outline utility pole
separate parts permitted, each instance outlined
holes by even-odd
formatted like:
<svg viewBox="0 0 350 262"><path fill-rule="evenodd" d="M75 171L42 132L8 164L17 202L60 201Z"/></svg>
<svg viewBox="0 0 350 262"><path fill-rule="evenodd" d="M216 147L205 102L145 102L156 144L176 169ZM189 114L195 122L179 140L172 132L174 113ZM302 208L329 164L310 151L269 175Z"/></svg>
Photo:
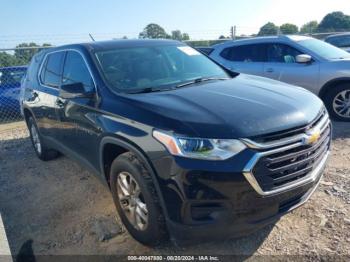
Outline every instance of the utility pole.
<svg viewBox="0 0 350 262"><path fill-rule="evenodd" d="M232 26L230 31L231 39L234 40L236 39L236 26Z"/></svg>
<svg viewBox="0 0 350 262"><path fill-rule="evenodd" d="M282 32L279 26L277 30L277 34L278 36L282 35Z"/></svg>

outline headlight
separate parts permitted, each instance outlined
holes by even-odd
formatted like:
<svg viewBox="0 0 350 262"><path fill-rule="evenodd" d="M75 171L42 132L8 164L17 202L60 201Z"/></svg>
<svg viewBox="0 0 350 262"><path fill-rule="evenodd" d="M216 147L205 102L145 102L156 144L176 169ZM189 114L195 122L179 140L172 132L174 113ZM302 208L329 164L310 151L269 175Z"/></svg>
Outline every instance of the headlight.
<svg viewBox="0 0 350 262"><path fill-rule="evenodd" d="M225 160L237 154L247 147L240 141L235 139L217 139L195 138L185 137L179 136L175 136L168 134L155 130L152 135L167 148L169 152L173 155L181 156L191 158L211 160Z"/></svg>

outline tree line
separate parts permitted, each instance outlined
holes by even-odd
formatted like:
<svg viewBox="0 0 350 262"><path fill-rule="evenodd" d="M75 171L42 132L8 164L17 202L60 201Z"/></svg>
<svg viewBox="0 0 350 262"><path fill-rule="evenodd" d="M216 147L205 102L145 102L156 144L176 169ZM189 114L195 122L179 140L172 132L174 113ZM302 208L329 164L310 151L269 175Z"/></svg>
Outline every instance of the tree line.
<svg viewBox="0 0 350 262"><path fill-rule="evenodd" d="M164 28L159 25L154 23L150 23L144 28L142 32L139 33L139 38L142 39L170 39L182 41L188 40L190 39L189 34L185 33L183 33L179 30L175 30L173 31L169 34L166 32Z"/></svg>
<svg viewBox="0 0 350 262"><path fill-rule="evenodd" d="M338 11L327 14L319 23L316 21L311 21L303 25L300 29L295 25L290 23L286 23L280 26L278 26L271 22L267 23L261 27L257 35L260 36L283 34L298 34L296 33L306 34L342 31L350 31L350 16L343 13L343 12ZM19 65L25 65L29 63L33 55L41 49L51 46L49 43L39 45L35 43L23 43L16 46L16 48L13 53L5 52L0 52L0 67L3 67ZM182 41L190 40L190 37L188 33L184 33L179 30L174 30L169 33L167 33L165 29L159 25L154 23L150 23L139 33L138 37L141 39L170 39ZM218 39L224 39L228 37L222 35Z"/></svg>
<svg viewBox="0 0 350 262"><path fill-rule="evenodd" d="M278 26L271 22L269 22L262 26L257 34L258 36L275 35L279 33L284 34L295 34L299 33L304 34L320 33L335 32L350 31L350 16L343 13L344 12L337 11L328 14L322 19L320 23L314 20L308 22L301 26L300 30L296 25L290 23L286 23L278 27Z"/></svg>
<svg viewBox="0 0 350 262"><path fill-rule="evenodd" d="M31 42L33 43L22 43L16 46L16 47L13 53L5 52L0 52L0 67L6 67L13 66L24 65L28 64L35 53L44 48L51 46L51 44L45 43L41 45Z"/></svg>
<svg viewBox="0 0 350 262"><path fill-rule="evenodd" d="M22 43L16 46L13 52L0 52L0 67L6 67L22 65L27 65L36 52L44 48L51 46L51 44L45 43L41 45L32 42L30 43ZM179 30L172 30L169 35L162 26L157 25L159 24L150 23L144 28L142 32L140 32L138 37L141 39L170 39L183 41L191 39L187 33L183 33ZM128 38L125 35L123 38L124 39Z"/></svg>

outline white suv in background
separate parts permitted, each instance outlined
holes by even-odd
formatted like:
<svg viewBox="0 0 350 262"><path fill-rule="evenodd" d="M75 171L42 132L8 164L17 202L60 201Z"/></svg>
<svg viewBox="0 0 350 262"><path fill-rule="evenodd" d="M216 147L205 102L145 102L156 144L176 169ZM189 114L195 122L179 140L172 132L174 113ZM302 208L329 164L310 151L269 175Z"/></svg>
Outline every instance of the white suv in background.
<svg viewBox="0 0 350 262"><path fill-rule="evenodd" d="M260 37L241 40L231 41L215 45L205 51L212 59L233 71L266 77L303 87L316 94L322 99L327 107L329 112L333 119L345 121L350 121L350 53L324 42L310 37L300 36L273 36L271 37Z"/></svg>

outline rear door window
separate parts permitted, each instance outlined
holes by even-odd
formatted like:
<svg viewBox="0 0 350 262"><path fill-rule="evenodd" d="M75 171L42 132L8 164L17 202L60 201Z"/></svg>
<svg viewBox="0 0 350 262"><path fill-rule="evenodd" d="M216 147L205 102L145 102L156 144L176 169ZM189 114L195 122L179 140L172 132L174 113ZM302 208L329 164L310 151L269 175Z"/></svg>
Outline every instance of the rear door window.
<svg viewBox="0 0 350 262"><path fill-rule="evenodd" d="M64 56L64 52L60 52L55 52L47 55L45 60L43 66L40 77L41 82L43 85L55 88L57 88L61 85L62 65Z"/></svg>
<svg viewBox="0 0 350 262"><path fill-rule="evenodd" d="M63 72L62 84L65 85L73 84L78 83L82 83L86 92L94 91L94 86L92 77L82 56L82 55L77 52L73 51L68 51L66 57Z"/></svg>
<svg viewBox="0 0 350 262"><path fill-rule="evenodd" d="M234 46L226 48L220 53L221 56L227 60L237 62L264 62L265 52L265 45L263 44L252 44L248 45Z"/></svg>

